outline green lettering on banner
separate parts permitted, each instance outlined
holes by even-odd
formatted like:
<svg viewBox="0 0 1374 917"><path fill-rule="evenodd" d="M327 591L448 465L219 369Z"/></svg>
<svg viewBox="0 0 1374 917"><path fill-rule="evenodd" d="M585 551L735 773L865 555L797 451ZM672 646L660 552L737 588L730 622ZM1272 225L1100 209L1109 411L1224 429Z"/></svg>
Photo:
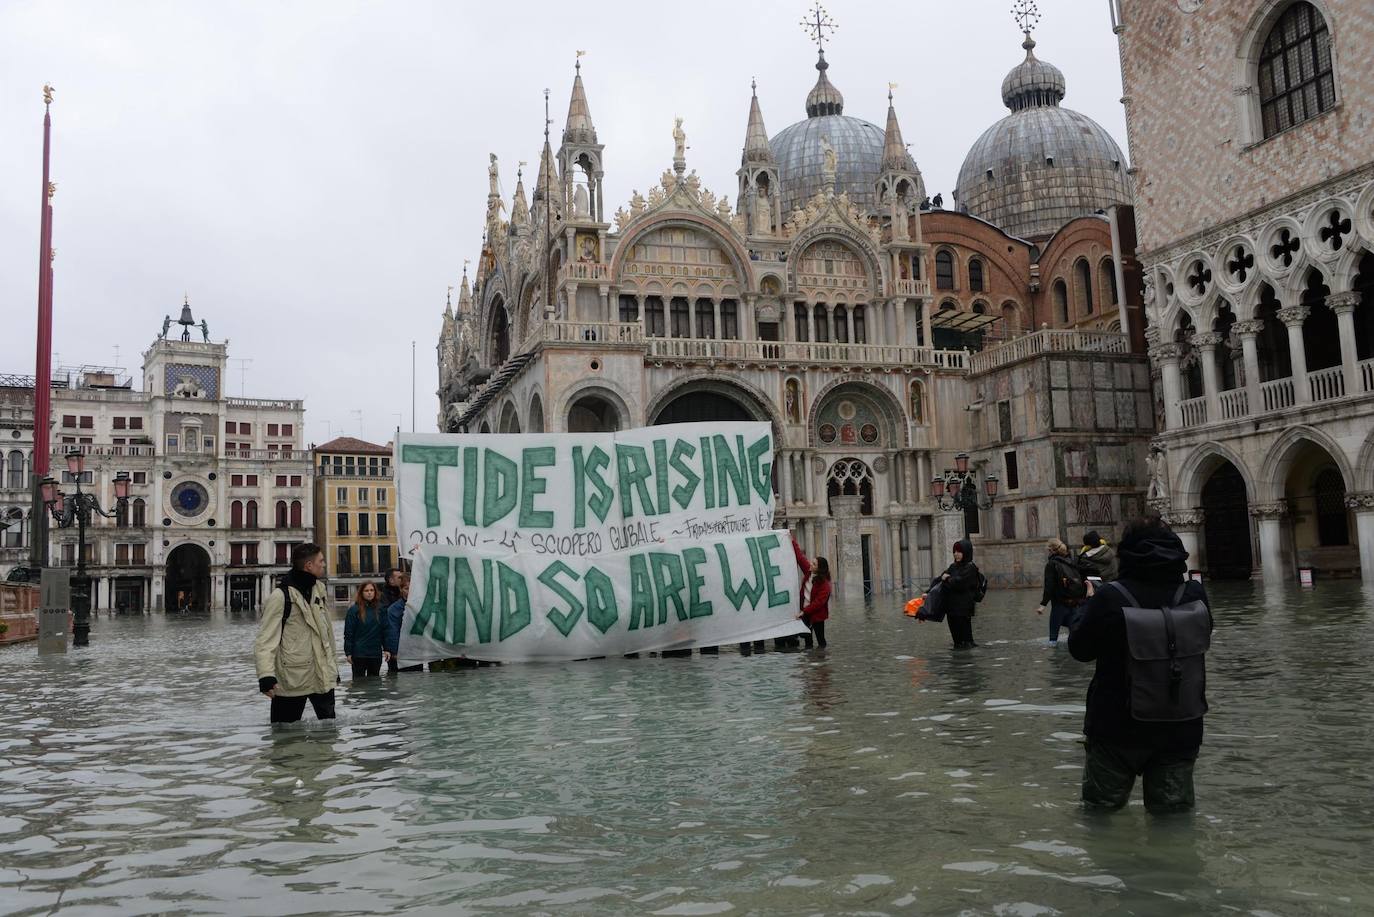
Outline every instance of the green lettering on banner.
<svg viewBox="0 0 1374 917"><path fill-rule="evenodd" d="M738 456L733 453L725 437L717 434L712 436L717 473L718 502L720 507L728 506L730 485L734 487L737 505L744 506L750 503L750 487L747 481L747 460L743 436L737 436Z"/></svg>
<svg viewBox="0 0 1374 917"><path fill-rule="evenodd" d="M715 479L714 462L709 437L700 437L700 442L702 461L702 477L705 501L705 509L715 509Z"/></svg>
<svg viewBox="0 0 1374 917"><path fill-rule="evenodd" d="M482 526L488 527L508 515L515 506L518 498L518 468L515 462L504 455L491 449L484 449L483 464L483 501Z"/></svg>
<svg viewBox="0 0 1374 917"><path fill-rule="evenodd" d="M532 620L528 587L524 577L521 573L498 560L497 567L501 597L501 610L499 640L504 641L510 639L528 626Z"/></svg>
<svg viewBox="0 0 1374 917"><path fill-rule="evenodd" d="M707 561L706 551L699 547L688 547L681 552L685 569L688 592L688 617L693 618L706 617L712 615L713 609L711 600L701 600L700 589L705 583L705 577L700 572L698 568Z"/></svg>
<svg viewBox="0 0 1374 917"><path fill-rule="evenodd" d="M556 594L567 606L567 611L551 608L546 612L546 617L564 637L568 636L584 611L583 603L567 588L557 581L557 576L566 576L576 582L577 574L564 561L558 560L549 565L538 577L538 581Z"/></svg>
<svg viewBox="0 0 1374 917"><path fill-rule="evenodd" d="M574 477L574 528L583 528L586 523L586 506L590 505L599 522L604 522L614 501L614 491L605 481L600 472L610 466L610 458L604 450L594 446L584 457L582 447L576 445L573 449ZM589 480L597 493L588 503L586 496L586 485Z"/></svg>
<svg viewBox="0 0 1374 917"><path fill-rule="evenodd" d="M425 465L424 476L424 497L427 527L441 526L442 516L440 509L438 489L438 471L440 467L458 467L458 451L456 447L407 445L402 448L402 462L409 464L421 464Z"/></svg>
<svg viewBox="0 0 1374 917"><path fill-rule="evenodd" d="M640 446L616 443L615 447L622 514L627 520L635 515L633 499L631 495L632 488L638 495L641 509L640 515L651 516L656 513L646 484L647 478L652 474L646 450Z"/></svg>
<svg viewBox="0 0 1374 917"><path fill-rule="evenodd" d="M552 510L534 510L534 498L538 495L546 492L547 480L537 474L537 468L555 465L556 459L556 449L552 446L526 448L522 450L522 477L520 491L520 502L519 525L523 528L553 528L555 515Z"/></svg>
<svg viewBox="0 0 1374 917"><path fill-rule="evenodd" d="M770 608L788 604L794 599L787 593L776 588L776 580L781 574L781 569L776 564L772 563L771 552L781 547L780 537L776 534L754 537L751 541L759 545L757 553L763 564L763 572L766 577L768 596L768 604Z"/></svg>
<svg viewBox="0 0 1374 917"><path fill-rule="evenodd" d="M733 581L728 549L724 544L716 543L715 548L721 568L724 588L727 597L737 612L743 610L745 601L755 609L764 591L761 564L752 538L747 543L749 555L754 569L755 577L753 581L742 575L737 586Z"/></svg>
<svg viewBox="0 0 1374 917"><path fill-rule="evenodd" d="M453 561L455 633L454 643L461 644L467 643L466 629L468 612L471 611L478 643L490 643L493 600L493 594L491 570L492 560L482 559L482 582L480 588L476 581L467 557L454 557Z"/></svg>
<svg viewBox="0 0 1374 917"><path fill-rule="evenodd" d="M474 447L465 447L463 451L463 519L465 524L469 526L477 526L478 460L478 449Z"/></svg>
<svg viewBox="0 0 1374 917"><path fill-rule="evenodd" d="M656 485L656 502L660 512L669 512L669 483L667 471L667 441L659 439L653 442L654 461L654 477Z"/></svg>
<svg viewBox="0 0 1374 917"><path fill-rule="evenodd" d="M615 624L618 618L618 610L613 583L609 577L596 567L589 567L584 577L587 617L589 622L603 634L607 633Z"/></svg>
<svg viewBox="0 0 1374 917"><path fill-rule="evenodd" d="M686 589L681 557L678 553L662 552L650 552L648 556L657 600L657 620L660 625L668 621L668 603L671 602L675 607L677 619L682 622L688 618L686 607L681 594Z"/></svg>
<svg viewBox="0 0 1374 917"><path fill-rule="evenodd" d="M748 450L748 467L754 490L763 504L767 504L772 493L771 461L760 461L766 456L771 456L771 438L766 436L761 438L751 445Z"/></svg>
<svg viewBox="0 0 1374 917"><path fill-rule="evenodd" d="M630 567L631 603L629 617L628 630L638 630L642 623L645 628L654 626L653 603L653 586L646 559L643 554L633 554L629 559Z"/></svg>
<svg viewBox="0 0 1374 917"><path fill-rule="evenodd" d="M673 490L673 497L679 507L685 509L689 506L701 479L683 459L690 459L696 455L696 449L690 443L685 440L680 439L675 442L669 461L670 466L679 473L687 483L680 485Z"/></svg>
<svg viewBox="0 0 1374 917"><path fill-rule="evenodd" d="M415 616L409 634L416 636L423 636L428 632L434 639L446 642L453 642L450 632L449 599L448 595L450 566L448 557L437 557L432 560L428 572L425 600Z"/></svg>

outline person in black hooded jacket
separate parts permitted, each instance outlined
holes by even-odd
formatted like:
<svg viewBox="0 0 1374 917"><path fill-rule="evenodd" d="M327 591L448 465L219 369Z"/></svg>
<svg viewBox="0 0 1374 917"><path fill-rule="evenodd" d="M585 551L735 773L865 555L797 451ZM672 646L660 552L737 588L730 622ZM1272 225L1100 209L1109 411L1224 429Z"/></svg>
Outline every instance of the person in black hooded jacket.
<svg viewBox="0 0 1374 917"><path fill-rule="evenodd" d="M1095 663L1095 672L1088 689L1084 727L1087 749L1082 785L1082 801L1091 809L1117 810L1127 803L1137 775L1143 775L1145 806L1155 814L1190 810L1194 804L1193 769L1203 739L1203 718L1177 722L1140 721L1133 718L1130 705L1129 660L1123 594L1114 587L1099 587L1072 625L1068 641L1070 653L1076 660ZM1186 579L1188 554L1179 538L1159 516L1153 515L1129 523L1118 547L1121 583L1143 607L1154 608L1172 604L1178 588ZM1189 581L1178 604L1207 599L1201 582Z"/></svg>
<svg viewBox="0 0 1374 917"><path fill-rule="evenodd" d="M979 570L973 560L974 549L970 539L966 536L952 546L954 561L939 577L932 581L931 588L943 582L943 606L952 641L956 649L970 648L977 645L973 639L971 619L975 612L979 582Z"/></svg>

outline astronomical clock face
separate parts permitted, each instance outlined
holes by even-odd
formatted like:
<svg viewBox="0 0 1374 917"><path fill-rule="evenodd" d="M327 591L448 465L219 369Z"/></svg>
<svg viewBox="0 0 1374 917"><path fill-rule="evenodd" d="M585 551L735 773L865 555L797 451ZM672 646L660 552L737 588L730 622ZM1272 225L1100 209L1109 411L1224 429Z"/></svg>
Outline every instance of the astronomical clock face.
<svg viewBox="0 0 1374 917"><path fill-rule="evenodd" d="M183 521L199 520L212 509L212 498L204 484L195 479L183 479L175 484L168 493L167 500L169 512Z"/></svg>

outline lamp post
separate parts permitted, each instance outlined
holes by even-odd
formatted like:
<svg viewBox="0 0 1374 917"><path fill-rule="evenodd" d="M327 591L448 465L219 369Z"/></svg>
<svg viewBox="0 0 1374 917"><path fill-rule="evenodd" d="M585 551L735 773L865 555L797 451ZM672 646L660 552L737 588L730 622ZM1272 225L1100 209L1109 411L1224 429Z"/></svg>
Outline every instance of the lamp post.
<svg viewBox="0 0 1374 917"><path fill-rule="evenodd" d="M943 475L936 475L931 482L931 497L940 509L947 512L957 510L964 513L967 520L967 510L990 509L998 492L999 480L996 474L987 474L984 478L985 500L980 499L976 475L969 467L969 454L960 451L955 457L955 467L944 471ZM969 535L965 521L965 536Z"/></svg>
<svg viewBox="0 0 1374 917"><path fill-rule="evenodd" d="M74 618L73 646L86 646L89 642L91 596L85 568L86 550L86 531L94 513L111 519L127 507L130 479L126 472L121 472L114 478L113 487L117 503L114 510L107 511L102 508L96 495L83 492L81 486L85 457L79 448L70 450L66 456L68 471L73 475L76 485L76 494L62 494L53 478L47 477L40 483L42 499L59 528L68 528L75 524L78 529L76 584L72 594Z"/></svg>

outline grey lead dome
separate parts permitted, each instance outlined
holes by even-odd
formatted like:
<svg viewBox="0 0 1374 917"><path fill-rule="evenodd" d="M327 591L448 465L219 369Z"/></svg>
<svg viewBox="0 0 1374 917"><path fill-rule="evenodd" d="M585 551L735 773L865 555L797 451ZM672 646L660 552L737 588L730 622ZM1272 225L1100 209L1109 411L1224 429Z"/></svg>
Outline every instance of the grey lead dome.
<svg viewBox="0 0 1374 917"><path fill-rule="evenodd" d="M1034 40L1025 37L1026 59L1010 71L1002 83L1002 97L1011 113L988 129L972 146L959 173L955 198L969 213L996 225L1013 236L1029 239L1047 238L1070 220L1132 199L1126 158L1110 134L1090 117L1059 106L1067 87L1060 69L1033 56Z"/></svg>

